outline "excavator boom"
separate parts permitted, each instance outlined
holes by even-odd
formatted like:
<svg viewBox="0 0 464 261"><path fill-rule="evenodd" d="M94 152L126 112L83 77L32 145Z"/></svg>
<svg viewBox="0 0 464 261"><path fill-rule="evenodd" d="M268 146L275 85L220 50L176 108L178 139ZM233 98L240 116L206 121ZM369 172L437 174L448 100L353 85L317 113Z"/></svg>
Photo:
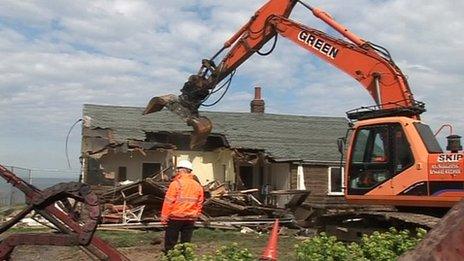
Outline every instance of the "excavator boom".
<svg viewBox="0 0 464 261"><path fill-rule="evenodd" d="M242 28L235 33L211 59L204 59L198 73L190 76L188 80L184 85L179 96L171 94L152 98L143 113L146 114L158 111L165 107L179 115L186 122L194 128L191 143L192 148L202 145L205 141L212 128L212 124L208 119L199 116L198 109L209 96L214 93L219 83L232 73L255 52L259 53L260 48L270 40L280 35L286 38L349 75L360 83L373 98L380 109L410 108L416 105L406 79L402 72L394 63L386 49L368 42L351 32L345 27L337 22L328 14L320 9L311 7L297 0L270 0L258 10ZM320 19L344 36L347 40L337 39L323 32L296 22L288 18L296 3L302 3L312 14ZM213 61L223 50L230 48L218 65ZM407 116L419 119L419 115L415 111Z"/></svg>

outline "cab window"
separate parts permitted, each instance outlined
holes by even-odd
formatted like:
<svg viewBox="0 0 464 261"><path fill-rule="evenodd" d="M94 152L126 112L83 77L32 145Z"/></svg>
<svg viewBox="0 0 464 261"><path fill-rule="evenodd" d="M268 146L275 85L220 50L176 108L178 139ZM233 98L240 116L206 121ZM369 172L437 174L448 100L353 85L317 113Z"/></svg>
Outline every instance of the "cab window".
<svg viewBox="0 0 464 261"><path fill-rule="evenodd" d="M408 140L400 124L387 124L383 125L367 126L358 130L354 139L352 155L349 167L348 194L363 194L396 175L412 165L414 161Z"/></svg>

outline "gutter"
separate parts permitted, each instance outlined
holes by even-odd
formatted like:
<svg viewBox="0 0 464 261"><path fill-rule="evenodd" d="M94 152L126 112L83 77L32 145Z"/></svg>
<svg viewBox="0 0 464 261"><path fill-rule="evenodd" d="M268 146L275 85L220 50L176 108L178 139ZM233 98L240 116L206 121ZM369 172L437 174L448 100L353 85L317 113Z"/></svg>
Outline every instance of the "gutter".
<svg viewBox="0 0 464 261"><path fill-rule="evenodd" d="M339 160L333 161L315 160L305 160L293 158L287 158L289 159L284 158L282 159L273 159L274 162L279 163L286 163L284 162L303 164L320 164L327 165L340 164L340 162ZM344 160L343 163L345 163Z"/></svg>

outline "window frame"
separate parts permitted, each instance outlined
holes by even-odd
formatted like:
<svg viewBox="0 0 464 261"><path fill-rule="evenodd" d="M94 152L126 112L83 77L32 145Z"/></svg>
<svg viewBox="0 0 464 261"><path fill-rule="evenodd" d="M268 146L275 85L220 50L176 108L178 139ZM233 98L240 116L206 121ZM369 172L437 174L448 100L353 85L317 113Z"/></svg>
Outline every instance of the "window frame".
<svg viewBox="0 0 464 261"><path fill-rule="evenodd" d="M344 167L336 166L330 166L328 169L328 184L327 189L328 187L327 194L327 195L332 196L343 196L345 193L345 182ZM331 183L332 179L332 174L331 176L332 169L336 169L334 168L341 169L340 173L341 177L341 191L332 192L332 185Z"/></svg>

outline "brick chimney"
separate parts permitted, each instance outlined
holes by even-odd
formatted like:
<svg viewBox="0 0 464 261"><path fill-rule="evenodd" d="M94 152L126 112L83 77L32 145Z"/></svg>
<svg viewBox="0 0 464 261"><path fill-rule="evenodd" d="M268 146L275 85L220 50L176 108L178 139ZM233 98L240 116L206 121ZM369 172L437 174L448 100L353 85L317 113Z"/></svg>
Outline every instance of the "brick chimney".
<svg viewBox="0 0 464 261"><path fill-rule="evenodd" d="M265 103L261 96L261 87L255 87L255 95L254 99L250 102L250 109L251 113L264 113L265 109Z"/></svg>

